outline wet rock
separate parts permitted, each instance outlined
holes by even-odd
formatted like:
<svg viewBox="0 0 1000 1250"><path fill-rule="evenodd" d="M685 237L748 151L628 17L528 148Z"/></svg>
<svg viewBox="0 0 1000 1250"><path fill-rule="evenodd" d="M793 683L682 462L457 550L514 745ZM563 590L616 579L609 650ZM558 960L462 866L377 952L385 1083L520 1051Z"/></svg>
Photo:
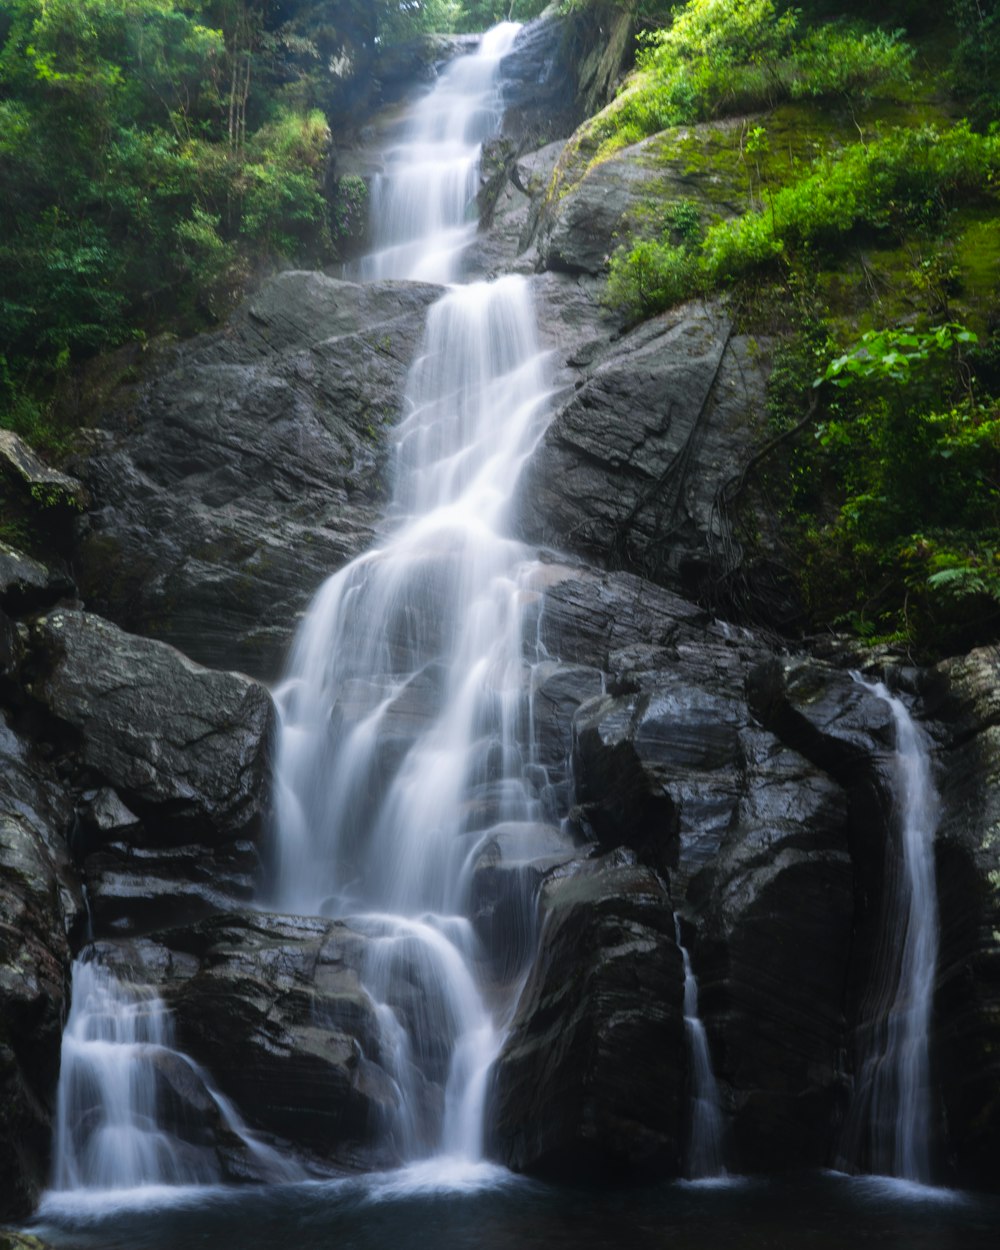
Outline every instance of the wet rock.
<svg viewBox="0 0 1000 1250"><path fill-rule="evenodd" d="M494 1073L489 1119L491 1152L511 1168L533 1174L575 1179L676 1173L680 1164L685 1111L684 1082L683 969L666 888L656 874L619 855L581 866L578 871L555 875L543 888L541 945Z"/></svg>
<svg viewBox="0 0 1000 1250"><path fill-rule="evenodd" d="M501 63L499 78L504 107L502 132L505 137L536 147L549 140L568 136L583 117L577 96L576 67L566 38L567 32L565 19L550 15L525 25L519 34L514 46Z"/></svg>
<svg viewBox="0 0 1000 1250"><path fill-rule="evenodd" d="M630 668L633 662L628 653L638 648L648 648L648 669L653 670L675 664L682 648L706 668L729 668L743 674L736 655L718 638L706 633L708 617L700 607L670 591L627 573L602 573L589 568L554 563L540 566L535 584L545 592L545 605L539 621L539 640L546 653L565 663L579 664L616 675L623 660Z"/></svg>
<svg viewBox="0 0 1000 1250"><path fill-rule="evenodd" d="M238 841L214 846L193 844L176 847L143 847L127 842L112 842L85 858L83 868L94 931L101 934L149 932L170 925L186 925L214 914L244 907L253 902L260 875L260 857L252 841Z"/></svg>
<svg viewBox="0 0 1000 1250"><path fill-rule="evenodd" d="M941 817L936 839L938 894L941 931L931 1057L941 1081L955 1181L965 1186L996 1192L999 1180L990 1162L1000 1151L1000 701L997 696L1000 659L995 648L984 648L939 665L927 693L931 713L942 722L944 738L939 775Z"/></svg>
<svg viewBox="0 0 1000 1250"><path fill-rule="evenodd" d="M162 936L164 946L197 958L199 968L162 988L175 1017L179 1046L203 1064L252 1125L293 1142L327 1161L372 1165L392 1159L394 1145L381 1141L382 1131L393 1123L399 1091L382 1066L381 1035L374 1005L360 983L357 971L365 940L338 922L251 914L216 918L185 931L172 931Z"/></svg>
<svg viewBox="0 0 1000 1250"><path fill-rule="evenodd" d="M847 795L831 778L767 733L748 727L739 734L741 793L716 858L693 880L688 897L693 906L703 905L690 951L700 988L699 1001L731 1127L731 1160L740 1171L766 1171L828 1164L847 1095L840 1057L848 1026L844 1015L854 910L852 865L848 849Z"/></svg>
<svg viewBox="0 0 1000 1250"><path fill-rule="evenodd" d="M578 552L606 566L626 568L690 594L701 591L708 579L730 572L742 557L716 496L726 483L738 476L753 439L752 414L761 409L764 379L747 356L747 346L717 308L687 305L655 318L624 337L600 359L561 406L526 464L519 482L515 510L521 535L528 540Z"/></svg>
<svg viewBox="0 0 1000 1250"><path fill-rule="evenodd" d="M12 613L18 614L49 606L61 597L72 593L74 589L72 581L62 572L52 571L31 557L0 541L0 606Z"/></svg>
<svg viewBox="0 0 1000 1250"><path fill-rule="evenodd" d="M174 844L199 838L226 841L251 827L259 817L267 795L270 745L274 729L274 708L266 688L241 674L219 673L198 666L168 645L128 634L99 617L77 611L59 611L40 619L33 628L33 643L40 672L32 693L53 718L76 733L80 763L88 772L114 788L159 840Z"/></svg>
<svg viewBox="0 0 1000 1250"><path fill-rule="evenodd" d="M104 428L91 432L75 463L93 496L93 508L80 524L76 558L81 590L90 606L126 628L171 642L200 663L276 677L298 617L327 576L370 545L385 493L386 434L399 412L405 375L421 339L426 307L441 293L434 287L394 282L358 286L313 273L289 272L272 279L219 331L162 352L145 366L142 383L119 391L107 404Z"/></svg>
<svg viewBox="0 0 1000 1250"><path fill-rule="evenodd" d="M87 494L80 481L47 465L15 432L0 428L0 474L16 480L39 502L48 507L64 507L73 508L84 505L87 501Z"/></svg>
<svg viewBox="0 0 1000 1250"><path fill-rule="evenodd" d="M44 764L0 715L0 1126L0 1219L28 1215L48 1177L53 1110L70 958L71 936L82 926L83 906L79 885L72 872L63 838L72 814Z"/></svg>
<svg viewBox="0 0 1000 1250"><path fill-rule="evenodd" d="M534 954L537 937L537 897L546 873L580 856L580 849L574 837L555 826L526 822L507 822L491 829L476 848L469 891L469 914L490 961L493 978L500 984L509 983L527 964Z"/></svg>
<svg viewBox="0 0 1000 1250"><path fill-rule="evenodd" d="M103 841L124 833L133 833L141 823L139 819L122 801L115 791L109 787L103 787L96 791L84 796L84 802L81 808L81 816L95 832L99 840Z"/></svg>
<svg viewBox="0 0 1000 1250"><path fill-rule="evenodd" d="M663 871L676 863L682 806L689 791L710 788L717 783L713 774L732 769L737 755L737 730L746 717L741 702L663 674L655 683L646 682L641 693L619 697L605 696L581 707L574 720L574 755L580 818L593 830L600 845L606 849L625 844L637 851L643 861Z"/></svg>

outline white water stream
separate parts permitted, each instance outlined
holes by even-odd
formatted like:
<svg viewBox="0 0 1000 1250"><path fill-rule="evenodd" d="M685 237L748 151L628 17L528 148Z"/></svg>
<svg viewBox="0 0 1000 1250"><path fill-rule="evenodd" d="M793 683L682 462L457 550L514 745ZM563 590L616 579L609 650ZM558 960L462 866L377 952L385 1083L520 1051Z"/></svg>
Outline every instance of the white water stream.
<svg viewBox="0 0 1000 1250"><path fill-rule="evenodd" d="M497 133L502 117L502 102L497 85L500 61L511 48L521 26L507 21L485 34L475 54L454 59L431 90L408 112L399 141L383 153L384 171L373 179L370 191L373 250L360 264L363 279L401 278L437 282L453 282L460 255L475 233L480 150L483 142Z"/></svg>
<svg viewBox="0 0 1000 1250"><path fill-rule="evenodd" d="M539 604L532 553L505 535L506 512L521 464L539 433L548 390L528 285L521 277L450 288L429 313L424 342L410 372L402 420L396 432L392 528L384 543L333 576L320 591L297 636L286 680L277 693L281 722L276 791L278 838L271 904L290 911L347 917L371 939L362 981L380 1011L384 1057L399 1090L399 1113L391 1134L404 1160L440 1155L471 1162L481 1157L486 1077L502 1036L478 981L479 943L465 912L469 864L491 827L536 819L540 803L528 776L530 674L522 655L523 631ZM480 52L454 62L417 108L373 195L373 233L379 249L363 267L365 276L449 280L472 231L480 142L498 123L496 69L519 28L507 23L485 36ZM443 1090L439 1101L420 1094L430 1084Z"/></svg>
<svg viewBox="0 0 1000 1250"><path fill-rule="evenodd" d="M174 1093L174 1115L165 1116L164 1107L178 1087L203 1103L210 1098L222 1127L240 1142L263 1175L279 1181L299 1178L301 1172L254 1138L231 1103L214 1089L206 1073L189 1057L174 1048L171 1021L163 1001L144 987L127 985L97 960L78 959L73 966L71 1009L63 1034L53 1157L53 1189L48 1198L57 1205L61 1194L83 1190L120 1191L152 1186L206 1185L220 1181L220 1163L212 1150L198 1141L197 1125L186 1123L182 1096Z"/></svg>
<svg viewBox="0 0 1000 1250"><path fill-rule="evenodd" d="M939 940L938 912L933 841L938 819L938 800L931 776L928 750L905 704L882 684L861 683L891 707L896 733L896 748L893 762L895 813L899 828L902 862L880 952L887 965L879 981L888 985L888 1006L879 1003L872 1035L857 1081L855 1107L866 1111L870 1170L928 1185L932 1178L930 1151L932 1108L929 1039Z"/></svg>
<svg viewBox="0 0 1000 1250"><path fill-rule="evenodd" d="M687 1174L692 1180L726 1177L723 1154L723 1126L718 1087L711 1060L706 1031L698 1010L698 986L688 950L683 943L679 917L675 916L675 929L677 944L682 954L684 973L684 1019L689 1052L692 1091L691 1126L686 1159Z"/></svg>

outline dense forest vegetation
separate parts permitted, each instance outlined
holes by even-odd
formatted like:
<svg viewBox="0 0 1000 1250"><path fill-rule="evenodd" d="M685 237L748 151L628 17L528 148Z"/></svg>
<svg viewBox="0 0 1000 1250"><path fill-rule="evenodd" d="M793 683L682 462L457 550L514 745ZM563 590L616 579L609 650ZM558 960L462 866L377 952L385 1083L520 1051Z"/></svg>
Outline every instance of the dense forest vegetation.
<svg viewBox="0 0 1000 1250"><path fill-rule="evenodd" d="M757 506L743 511L750 548L771 514L804 610L796 628L845 627L931 653L994 635L1000 616L1000 352L997 335L1000 5L994 0L886 1L872 25L872 5L844 0L697 0L673 5L644 0L563 0L562 10L625 8L633 14L638 37L636 66L612 102L571 139L549 194L556 197L596 163L671 127L725 126L735 139L711 158L731 163L745 187L742 213L666 196L611 259L607 301L632 323L689 298L721 296L773 365L763 457L726 503L750 490ZM361 179L331 176L330 152L374 101L386 58L422 32L478 29L502 18L530 19L546 6L537 0L0 0L0 422L56 457L72 434L54 398L88 357L165 331L186 334L217 321L256 276L280 263L323 264L337 259L364 219L366 190Z"/></svg>

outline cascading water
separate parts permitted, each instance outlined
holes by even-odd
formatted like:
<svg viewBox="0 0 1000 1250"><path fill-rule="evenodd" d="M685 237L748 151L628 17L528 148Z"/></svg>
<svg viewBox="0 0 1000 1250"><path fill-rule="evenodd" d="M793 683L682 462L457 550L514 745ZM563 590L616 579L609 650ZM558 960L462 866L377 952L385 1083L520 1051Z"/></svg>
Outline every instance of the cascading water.
<svg viewBox="0 0 1000 1250"><path fill-rule="evenodd" d="M504 536L505 515L521 463L538 435L547 382L527 283L512 277L450 289L430 311L424 342L410 375L395 447L395 487L388 539L328 580L299 631L286 680L277 695L281 717L276 789L277 835L271 904L288 910L346 917L370 939L363 981L379 1010L385 1059L400 1093L393 1138L403 1159L438 1153L474 1160L480 1156L486 1077L501 1037L477 981L478 943L465 908L469 861L491 827L538 818L539 802L527 766L530 676L522 655L523 633L541 598L531 583L537 566L526 547ZM368 276L448 279L470 228L466 224L476 183L478 142L491 125L497 63L518 29L507 23L485 37L479 54L454 63L416 111L409 142L392 153L389 172L374 197L379 252L363 267ZM427 1084L442 1092L428 1101Z"/></svg>
<svg viewBox="0 0 1000 1250"><path fill-rule="evenodd" d="M385 171L374 178L370 190L372 251L361 263L361 276L366 279L403 278L439 282L452 281L455 264L476 230L474 210L482 142L496 133L503 115L497 80L501 58L509 51L521 26L507 21L485 34L475 55L459 57L448 66L435 86L407 116L401 140L384 153Z"/></svg>
<svg viewBox="0 0 1000 1250"><path fill-rule="evenodd" d="M187 1056L173 1048L171 1020L163 1001L144 987L127 985L97 960L79 959L73 966L71 1010L63 1036L53 1161L53 1198L83 1190L130 1190L153 1185L179 1186L219 1182L220 1166L214 1151L199 1140L198 1124L186 1124L176 1093L178 1082L214 1104L222 1128L239 1140L266 1176L282 1180L300 1176L299 1170L253 1139L231 1104L213 1089L205 1073ZM164 1115L164 1108L173 1101L173 1114Z"/></svg>
<svg viewBox="0 0 1000 1250"><path fill-rule="evenodd" d="M689 952L683 943L679 917L675 916L676 940L682 955L684 972L684 1019L689 1052L692 1088L691 1128L687 1154L686 1169L691 1180L723 1177L727 1174L723 1160L723 1126L718 1087L713 1068L705 1028L698 1011L698 987Z"/></svg>
<svg viewBox="0 0 1000 1250"><path fill-rule="evenodd" d="M888 962L877 982L890 988L874 1021L857 1082L852 1115L855 1138L867 1130L868 1167L873 1171L924 1184L931 1182L930 1142L932 1125L929 1039L939 938L934 852L934 838L938 817L938 800L931 776L928 751L906 706L881 683L860 682L891 707L896 733L893 788L901 847L901 872L890 869L891 906L880 951Z"/></svg>

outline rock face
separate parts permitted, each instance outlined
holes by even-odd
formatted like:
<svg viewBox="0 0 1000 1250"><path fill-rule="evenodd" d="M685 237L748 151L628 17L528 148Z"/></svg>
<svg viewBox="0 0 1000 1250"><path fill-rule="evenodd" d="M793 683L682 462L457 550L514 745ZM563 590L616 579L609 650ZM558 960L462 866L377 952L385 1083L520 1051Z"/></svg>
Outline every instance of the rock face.
<svg viewBox="0 0 1000 1250"><path fill-rule="evenodd" d="M746 345L717 308L688 305L652 320L625 337L593 368L557 412L519 481L516 510L520 532L528 540L578 552L609 566L627 568L684 591L698 593L708 578L729 572L740 559L719 495L724 485L738 476L752 440L752 414L763 409L763 379L748 357Z"/></svg>
<svg viewBox="0 0 1000 1250"><path fill-rule="evenodd" d="M490 1122L491 1148L506 1164L518 1170L570 1179L678 1171L685 1113L684 1084L683 967L675 941L671 905L662 879L620 854L585 865L569 876L556 875L542 890L542 943L494 1074Z"/></svg>
<svg viewBox="0 0 1000 1250"><path fill-rule="evenodd" d="M737 163L710 160L720 149L738 148L740 129L724 122L671 129L646 139L606 158L598 156L599 134L590 134L585 126L565 147L555 171L555 180L538 212L532 237L540 268L575 274L599 275L607 271L610 254L622 239L660 234L673 206L681 202L700 211L703 218L742 212L747 188L730 171ZM657 215L649 213L651 199L657 204Z"/></svg>
<svg viewBox="0 0 1000 1250"><path fill-rule="evenodd" d="M1000 1152L1000 700L997 693L1000 656L995 648L984 648L940 665L924 690L930 713L942 721L943 751L939 776L941 819L936 841L941 929L932 1056L941 1085L953 1166L962 1183L993 1191L997 1189L996 1169L990 1163Z"/></svg>
<svg viewBox="0 0 1000 1250"><path fill-rule="evenodd" d="M71 819L71 809L45 766L0 712L0 1218L17 1218L29 1215L48 1177L54 1097L67 992L72 938L83 923L83 904L62 838Z"/></svg>
<svg viewBox="0 0 1000 1250"><path fill-rule="evenodd" d="M76 814L66 828L87 885L93 925L97 933L140 931L196 918L251 901L261 866L257 847L269 794L271 746L275 727L275 711L267 689L248 677L200 668L167 644L127 634L100 617L78 611L58 610L34 622L30 643L33 701L45 711L51 739L76 800Z"/></svg>
<svg viewBox="0 0 1000 1250"><path fill-rule="evenodd" d="M274 707L269 695L260 684L240 674L214 672L194 664L172 647L128 634L89 612L59 611L40 619L34 627L36 646L49 661L33 691L52 716L79 735L81 763L145 816L148 824L182 842L192 828L224 840L244 830L259 818L267 794L269 749L274 730Z"/></svg>
<svg viewBox="0 0 1000 1250"><path fill-rule="evenodd" d="M315 1161L351 1166L377 1166L399 1161L391 1132L398 1105L398 1088L385 1069L379 1025L373 1002L361 986L358 971L365 959L366 938L339 922L251 913L221 917L104 950L113 966L157 987L172 1011L179 1046L209 1070L223 1092L239 1105L250 1125L286 1141Z"/></svg>
<svg viewBox="0 0 1000 1250"><path fill-rule="evenodd" d="M51 570L29 556L0 541L0 606L16 613L49 606L61 597L72 593L74 589L72 581L65 575Z"/></svg>
<svg viewBox="0 0 1000 1250"><path fill-rule="evenodd" d="M754 1171L828 1164L847 1095L841 1055L846 1030L845 1003L854 909L852 868L847 839L847 795L832 779L768 734L748 726L739 733L738 762L742 782L736 807L716 857L692 882L690 901L704 906L695 954L700 970L700 1008L714 1024L714 1060L725 1091L733 1157Z"/></svg>
<svg viewBox="0 0 1000 1250"><path fill-rule="evenodd" d="M289 272L268 281L222 330L170 350L134 391L118 394L101 430L93 433L77 465L92 495L92 508L81 523L76 559L81 589L90 607L129 629L169 641L200 663L275 677L298 617L326 576L369 545L385 492L386 431L399 414L405 373L420 341L426 307L439 293L438 288L393 282L361 287L313 273Z"/></svg>

